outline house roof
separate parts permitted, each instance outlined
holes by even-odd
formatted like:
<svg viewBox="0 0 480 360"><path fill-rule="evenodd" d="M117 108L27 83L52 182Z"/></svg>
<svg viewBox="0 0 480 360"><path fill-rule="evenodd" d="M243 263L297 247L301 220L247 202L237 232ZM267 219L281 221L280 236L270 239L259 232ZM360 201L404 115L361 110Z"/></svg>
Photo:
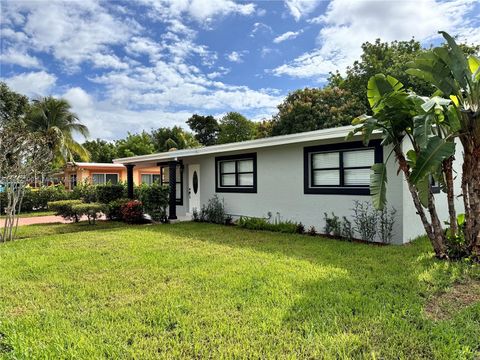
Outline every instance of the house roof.
<svg viewBox="0 0 480 360"><path fill-rule="evenodd" d="M272 137L233 143L186 149L131 157L114 159L113 162L119 164L134 164L140 162L169 160L179 158L196 156L234 151L238 151L291 144L314 141L332 139L344 139L354 127L352 126L344 126L342 127L332 128L313 131Z"/></svg>
<svg viewBox="0 0 480 360"><path fill-rule="evenodd" d="M77 162L73 163L68 163L69 166L74 166L84 168L109 168L120 169L124 169L124 166L120 163L107 163L87 162Z"/></svg>

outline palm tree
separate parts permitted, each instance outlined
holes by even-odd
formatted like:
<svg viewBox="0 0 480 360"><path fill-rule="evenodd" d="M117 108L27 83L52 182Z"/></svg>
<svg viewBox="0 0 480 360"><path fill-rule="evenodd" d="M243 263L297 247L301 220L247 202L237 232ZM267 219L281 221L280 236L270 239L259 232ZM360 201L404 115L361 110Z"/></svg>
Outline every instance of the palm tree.
<svg viewBox="0 0 480 360"><path fill-rule="evenodd" d="M49 96L34 101L34 103L26 117L25 121L29 130L45 138L49 147L54 154L54 165L60 165L68 161L73 161L74 154L84 161L89 161L90 156L89 152L81 144L74 140L74 134L79 134L84 137L88 137L88 130L86 126L80 123L77 115L71 111L71 106L67 100L63 99L59 99Z"/></svg>

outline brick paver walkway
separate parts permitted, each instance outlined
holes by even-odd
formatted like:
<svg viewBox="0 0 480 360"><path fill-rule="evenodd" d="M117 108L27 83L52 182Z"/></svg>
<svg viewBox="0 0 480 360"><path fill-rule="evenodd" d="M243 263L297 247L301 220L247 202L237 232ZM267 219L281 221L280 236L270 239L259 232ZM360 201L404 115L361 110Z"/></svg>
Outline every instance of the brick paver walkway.
<svg viewBox="0 0 480 360"><path fill-rule="evenodd" d="M30 217L20 218L18 224L19 226L28 225L38 224L59 223L70 223L71 221L66 220L59 216L51 215L47 215L49 216L44 216ZM4 226L4 219L0 219L0 228ZM87 220L87 218L86 217L82 217L81 221Z"/></svg>

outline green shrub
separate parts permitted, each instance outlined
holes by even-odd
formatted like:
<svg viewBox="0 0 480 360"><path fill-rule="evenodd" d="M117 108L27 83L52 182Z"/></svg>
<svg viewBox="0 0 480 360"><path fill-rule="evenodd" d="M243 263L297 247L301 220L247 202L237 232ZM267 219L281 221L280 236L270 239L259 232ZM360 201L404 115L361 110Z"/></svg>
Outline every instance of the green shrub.
<svg viewBox="0 0 480 360"><path fill-rule="evenodd" d="M247 217L241 217L238 221L238 226L248 229L255 230L264 230L277 232L288 233L298 233L298 224L294 222L290 221L278 221L275 223L271 223L267 220L263 218Z"/></svg>
<svg viewBox="0 0 480 360"><path fill-rule="evenodd" d="M97 197L96 186L91 184L87 181L82 182L84 183L80 183L75 186L72 191L69 198L77 200L82 200L87 203L95 202L97 201Z"/></svg>
<svg viewBox="0 0 480 360"><path fill-rule="evenodd" d="M79 221L80 217L73 208L74 205L78 205L82 204L82 200L62 200L60 201L48 202L48 208L55 212L57 216L61 216L65 219L70 220L77 222Z"/></svg>
<svg viewBox="0 0 480 360"><path fill-rule="evenodd" d="M225 224L227 217L227 215L225 211L223 202L219 199L217 195L215 195L208 201L207 205L203 205L200 211L200 216L199 214L200 221L219 224Z"/></svg>
<svg viewBox="0 0 480 360"><path fill-rule="evenodd" d="M341 232L342 226L338 216L336 216L332 211L332 217L329 217L327 213L325 211L324 216L325 224L324 229L324 233L330 235L337 236L335 237L339 237L341 236Z"/></svg>
<svg viewBox="0 0 480 360"><path fill-rule="evenodd" d="M341 233L342 238L348 241L353 241L354 237L354 233L351 221L349 220L344 216L341 224L342 228Z"/></svg>
<svg viewBox="0 0 480 360"><path fill-rule="evenodd" d="M152 220L166 222L167 218L166 214L169 201L169 187L160 185L158 182L154 182L153 184L149 185L144 184L141 188L140 195L140 200L143 204L145 212L151 216Z"/></svg>
<svg viewBox="0 0 480 360"><path fill-rule="evenodd" d="M34 210L44 210L48 209L48 202L67 200L69 196L68 192L65 189L61 184L57 186L43 186L37 189L32 190Z"/></svg>
<svg viewBox="0 0 480 360"><path fill-rule="evenodd" d="M79 204L75 204L71 206L73 213L75 213L78 218L85 215L88 219L89 224L95 224L96 220L100 216L104 209L105 205L97 203L81 203ZM75 201L77 200L72 200Z"/></svg>
<svg viewBox="0 0 480 360"><path fill-rule="evenodd" d="M122 198L124 199L120 199L110 202L109 204L105 205L105 213L106 217L110 220L116 220L120 221L123 220L122 217L122 213L121 209L123 205L130 201L130 199Z"/></svg>
<svg viewBox="0 0 480 360"><path fill-rule="evenodd" d="M317 232L314 226L312 224L312 227L311 225L307 231L307 234L310 236L316 236L317 234Z"/></svg>
<svg viewBox="0 0 480 360"><path fill-rule="evenodd" d="M116 200L124 198L126 194L126 187L124 183L113 184L109 182L109 183L98 185L95 186L96 197L96 201L103 204L108 204Z"/></svg>

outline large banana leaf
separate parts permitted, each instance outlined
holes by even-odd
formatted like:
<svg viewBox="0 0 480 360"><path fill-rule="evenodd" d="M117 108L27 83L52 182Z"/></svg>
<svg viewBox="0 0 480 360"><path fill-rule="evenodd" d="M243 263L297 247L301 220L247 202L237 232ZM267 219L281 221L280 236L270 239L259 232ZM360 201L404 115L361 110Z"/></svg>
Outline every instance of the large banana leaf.
<svg viewBox="0 0 480 360"><path fill-rule="evenodd" d="M403 84L395 78L391 76L386 76L382 74L378 74L371 77L368 82L367 91L367 95L370 106L373 110L378 105L383 96L389 93L403 89Z"/></svg>
<svg viewBox="0 0 480 360"><path fill-rule="evenodd" d="M480 81L480 60L479 58L472 55L470 55L468 59L468 61L469 67L475 81Z"/></svg>
<svg viewBox="0 0 480 360"><path fill-rule="evenodd" d="M420 148L424 148L427 146L428 140L432 135L432 126L433 116L434 115L430 114L417 115L419 116L414 117L414 124L413 135L417 144L418 144Z"/></svg>
<svg viewBox="0 0 480 360"><path fill-rule="evenodd" d="M430 180L429 176L427 176L423 178L415 185L416 187L418 192L418 196L422 206L426 208L428 205L428 198L430 190Z"/></svg>
<svg viewBox="0 0 480 360"><path fill-rule="evenodd" d="M416 184L428 175L431 171L439 166L443 160L455 154L455 143L446 141L437 136L429 137L429 139L426 147L420 151L415 165L410 176L412 183Z"/></svg>
<svg viewBox="0 0 480 360"><path fill-rule="evenodd" d="M371 173L370 180L370 191L374 207L378 209L383 209L386 204L386 196L387 174L386 165L383 163L377 163L372 166L373 173Z"/></svg>
<svg viewBox="0 0 480 360"><path fill-rule="evenodd" d="M455 80L459 83L462 88L467 88L467 83L471 75L467 60L464 53L461 49L456 43L454 39L447 33L443 31L439 31L443 36L446 40L449 46L450 63L447 63Z"/></svg>

